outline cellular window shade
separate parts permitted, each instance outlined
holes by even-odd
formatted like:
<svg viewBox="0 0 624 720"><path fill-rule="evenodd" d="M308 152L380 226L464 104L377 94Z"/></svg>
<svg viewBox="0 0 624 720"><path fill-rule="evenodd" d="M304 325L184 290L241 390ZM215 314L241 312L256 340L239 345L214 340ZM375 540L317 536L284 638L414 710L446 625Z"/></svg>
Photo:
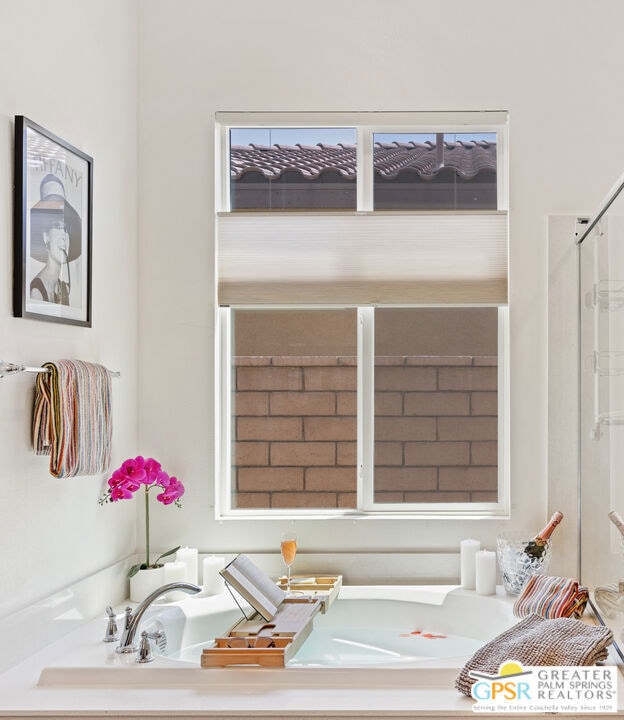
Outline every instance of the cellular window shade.
<svg viewBox="0 0 624 720"><path fill-rule="evenodd" d="M246 214L224 213L217 217L217 247L218 297L220 305L302 303L390 304L395 303L482 303L505 304L507 300L507 214L503 212L484 213L420 214Z"/></svg>

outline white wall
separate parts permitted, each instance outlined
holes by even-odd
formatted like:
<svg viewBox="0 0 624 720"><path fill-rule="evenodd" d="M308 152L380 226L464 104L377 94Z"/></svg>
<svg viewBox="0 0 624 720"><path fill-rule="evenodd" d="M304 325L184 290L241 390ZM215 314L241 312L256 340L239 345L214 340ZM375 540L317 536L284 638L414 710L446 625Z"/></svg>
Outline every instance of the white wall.
<svg viewBox="0 0 624 720"><path fill-rule="evenodd" d="M288 1L140 0L138 31L135 3L127 0L31 0L27 3L0 0L0 167L0 244L5 280L0 298L0 358L33 364L68 355L101 362L124 374L115 384L114 463L136 452L155 455L188 486L183 509L154 508L153 545L163 549L180 542L208 551L275 550L282 523L239 521L217 524L212 515L214 437L213 400L213 117L216 110L412 110L501 109L510 110L512 422L513 523L538 527L548 509L571 495L573 481L559 483L553 496L547 498L546 265L547 215L591 213L622 169L624 154L618 142L624 102L614 89L612 68L617 68L624 6L619 0L578 0L503 2L492 0L425 2L421 0L319 0L307 4ZM137 504L98 507L104 477L59 481L47 474L47 460L30 452L31 376L0 380L0 528L3 586L13 589L0 600L0 615L117 561L135 549ZM11 317L13 116L24 114L95 157L93 329L84 329ZM347 551L433 546L455 549L466 527L447 522L443 540L427 540L440 523L387 523L373 535L370 522L353 520L345 523L297 523L302 545L310 551L330 547ZM501 523L483 522L473 529L490 546ZM140 264L137 260L137 208L140 228ZM138 123L137 118L137 31L139 39ZM560 535L573 541L570 525Z"/></svg>
<svg viewBox="0 0 624 720"><path fill-rule="evenodd" d="M35 366L47 360L71 357L102 363L122 373L122 378L114 381L114 455L116 459L135 451L137 432L137 41L137 5L126 0L30 0L26 3L0 0L0 268L0 359ZM0 600L0 616L51 593L134 552L135 540L134 506L98 506L105 476L58 480L48 474L49 458L34 455L29 444L34 374L0 379L0 572L4 591ZM22 114L94 157L93 272L93 322L92 329L12 317L12 198L14 115Z"/></svg>
<svg viewBox="0 0 624 720"><path fill-rule="evenodd" d="M317 0L312 4L281 0L222 2L141 0L140 162L141 342L140 408L142 445L164 453L188 488L182 512L164 508L157 536L164 547L174 539L204 550L275 550L281 524L258 521L215 522L212 516L214 436L212 375L213 369L213 120L215 111L450 110L504 109L510 111L510 176L511 422L512 523L538 529L554 505L568 503L576 479L568 478L552 497L547 496L547 216L565 213L591 213L623 168L624 158L618 139L624 113L622 94L614 91L612 68L618 68L624 7L620 0L605 0L598 5L587 0L561 0L502 3L497 0L446 0L434 3L417 0ZM337 523L296 522L303 548L357 550L424 546L440 523L389 522L373 535L368 520ZM455 547L467 525L447 522L443 539L433 540L435 547ZM471 527L490 547L502 522L484 521ZM561 552L575 540L573 517L559 533ZM161 372L163 365L180 370Z"/></svg>

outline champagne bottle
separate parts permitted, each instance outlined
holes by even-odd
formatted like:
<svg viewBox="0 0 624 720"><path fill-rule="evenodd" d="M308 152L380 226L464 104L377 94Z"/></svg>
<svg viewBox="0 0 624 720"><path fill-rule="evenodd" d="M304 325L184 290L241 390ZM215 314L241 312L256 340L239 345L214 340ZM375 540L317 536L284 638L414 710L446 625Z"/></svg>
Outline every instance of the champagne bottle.
<svg viewBox="0 0 624 720"><path fill-rule="evenodd" d="M617 511L613 510L608 515L610 519L617 528L624 537L624 521Z"/></svg>
<svg viewBox="0 0 624 720"><path fill-rule="evenodd" d="M558 511L553 514L553 515L545 527L533 539L529 541L524 549L524 553L531 558L540 559L545 551L547 542L556 527L562 519L564 515Z"/></svg>

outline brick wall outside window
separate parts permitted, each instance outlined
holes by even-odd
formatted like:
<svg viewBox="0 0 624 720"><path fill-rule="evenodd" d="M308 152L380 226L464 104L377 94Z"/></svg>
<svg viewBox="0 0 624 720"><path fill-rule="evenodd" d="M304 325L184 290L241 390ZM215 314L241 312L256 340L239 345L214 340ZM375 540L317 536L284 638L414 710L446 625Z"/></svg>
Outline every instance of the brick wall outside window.
<svg viewBox="0 0 624 720"><path fill-rule="evenodd" d="M233 508L354 508L356 504L356 357L236 356L234 360L232 504ZM497 501L497 358L489 356L393 356L376 358L375 383L375 502L468 502Z"/></svg>

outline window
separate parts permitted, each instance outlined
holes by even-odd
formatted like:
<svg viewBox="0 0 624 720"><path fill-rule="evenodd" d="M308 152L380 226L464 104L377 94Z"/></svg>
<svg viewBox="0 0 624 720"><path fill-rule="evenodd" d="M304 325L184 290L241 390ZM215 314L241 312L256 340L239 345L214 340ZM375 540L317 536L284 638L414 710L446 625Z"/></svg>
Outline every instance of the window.
<svg viewBox="0 0 624 720"><path fill-rule="evenodd" d="M482 210L497 210L497 133L402 133L373 133L374 194L374 210L437 210L441 211L465 209Z"/></svg>
<svg viewBox="0 0 624 720"><path fill-rule="evenodd" d="M357 311L353 309L314 309L262 310L236 309L228 313L231 327L231 411L233 434L231 456L231 504L233 508L356 508L357 476L356 472L357 418Z"/></svg>
<svg viewBox="0 0 624 720"><path fill-rule="evenodd" d="M499 473L498 459L499 373L499 312L497 308L377 308L374 314L374 458L372 482L366 487L373 496L372 503L398 509L409 504L497 503L498 499Z"/></svg>
<svg viewBox="0 0 624 720"><path fill-rule="evenodd" d="M504 471L499 459L499 419L503 417L506 311L494 307L448 308L298 308L278 309L223 308L221 315L231 341L222 354L230 369L229 407L224 407L224 422L230 417L232 437L225 445L228 510L278 511L289 509L383 512L462 509L465 504L484 510L498 506L504 495Z"/></svg>
<svg viewBox="0 0 624 720"><path fill-rule="evenodd" d="M230 210L262 210L329 209L356 210L356 134L354 128L318 128L231 128L229 137L230 175Z"/></svg>
<svg viewBox="0 0 624 720"><path fill-rule="evenodd" d="M221 209L229 211L292 210L494 210L502 208L504 202L499 164L502 154L503 133L489 127L498 116L468 131L451 131L439 125L428 132L404 132L403 127L413 114L392 129L382 130L379 126L339 127L312 126L260 127L252 125L254 116L235 114L239 126L224 125L221 140L225 165L220 184L222 188Z"/></svg>
<svg viewBox="0 0 624 720"><path fill-rule="evenodd" d="M504 515L508 506L507 313L506 114L274 114L218 114L217 266L220 342L220 446L218 470L218 515L379 514Z"/></svg>

